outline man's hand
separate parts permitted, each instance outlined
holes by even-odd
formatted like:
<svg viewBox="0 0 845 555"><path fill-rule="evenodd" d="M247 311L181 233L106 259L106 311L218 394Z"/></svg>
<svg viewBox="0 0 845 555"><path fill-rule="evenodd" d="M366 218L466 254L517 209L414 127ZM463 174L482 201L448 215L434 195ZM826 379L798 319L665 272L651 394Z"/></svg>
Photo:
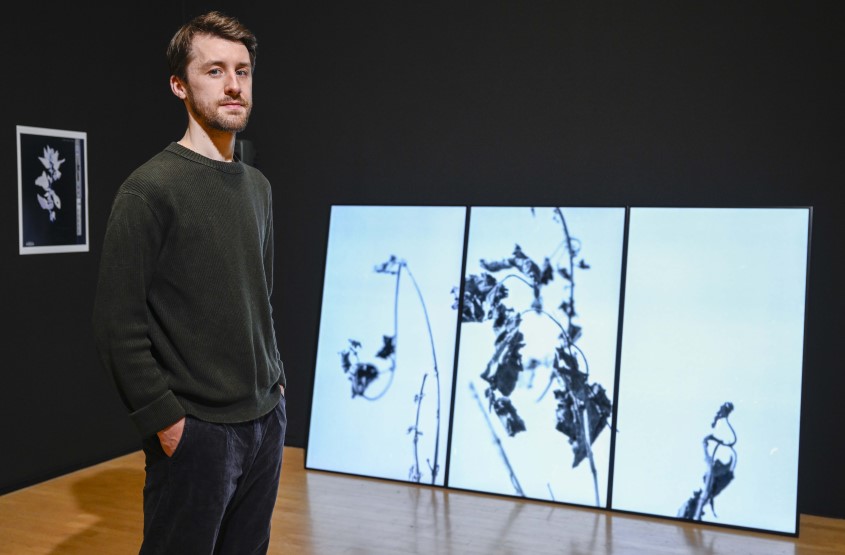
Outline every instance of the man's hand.
<svg viewBox="0 0 845 555"><path fill-rule="evenodd" d="M280 385L279 385L281 392L282 396L285 396L285 390L284 386Z"/></svg>
<svg viewBox="0 0 845 555"><path fill-rule="evenodd" d="M182 417L180 420L158 432L156 432L163 450L168 457L171 457L175 451L181 439L183 433L185 421L185 417Z"/></svg>

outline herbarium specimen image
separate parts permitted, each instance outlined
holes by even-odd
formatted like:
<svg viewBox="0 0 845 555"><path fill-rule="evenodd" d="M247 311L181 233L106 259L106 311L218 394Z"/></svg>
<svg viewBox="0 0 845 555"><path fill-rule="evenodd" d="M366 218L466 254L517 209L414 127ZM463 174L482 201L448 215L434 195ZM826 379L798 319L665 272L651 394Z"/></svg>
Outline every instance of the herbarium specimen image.
<svg viewBox="0 0 845 555"><path fill-rule="evenodd" d="M612 501L613 509L794 534L797 526L797 475L809 224L808 208L631 208L629 223Z"/></svg>
<svg viewBox="0 0 845 555"><path fill-rule="evenodd" d="M453 290L460 282L466 213L466 207L333 206L331 214L306 465L311 468L436 485L444 484L458 316L453 306Z"/></svg>
<svg viewBox="0 0 845 555"><path fill-rule="evenodd" d="M455 387L455 404L448 484L452 487L601 507L606 504L607 491L625 209L619 208L517 207L475 207L471 208L466 269L461 289L456 291L455 306L461 310L460 344Z"/></svg>

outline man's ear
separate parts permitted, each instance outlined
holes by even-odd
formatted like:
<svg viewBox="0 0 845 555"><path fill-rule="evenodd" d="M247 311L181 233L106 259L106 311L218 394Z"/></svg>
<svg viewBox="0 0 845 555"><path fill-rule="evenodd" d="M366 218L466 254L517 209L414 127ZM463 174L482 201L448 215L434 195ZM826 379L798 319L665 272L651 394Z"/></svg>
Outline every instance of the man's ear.
<svg viewBox="0 0 845 555"><path fill-rule="evenodd" d="M170 87L174 95L183 100L187 97L187 88L182 80L178 77L174 75L171 75L170 80Z"/></svg>

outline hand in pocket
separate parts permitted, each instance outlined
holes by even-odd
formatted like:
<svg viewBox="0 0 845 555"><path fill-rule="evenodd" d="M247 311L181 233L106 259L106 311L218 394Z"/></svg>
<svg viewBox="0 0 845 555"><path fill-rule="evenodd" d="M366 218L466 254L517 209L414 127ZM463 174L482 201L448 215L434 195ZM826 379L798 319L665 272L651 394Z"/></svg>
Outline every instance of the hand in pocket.
<svg viewBox="0 0 845 555"><path fill-rule="evenodd" d="M162 449L168 457L172 456L178 446L183 434L185 421L185 417L182 417L180 420L158 432L157 433Z"/></svg>

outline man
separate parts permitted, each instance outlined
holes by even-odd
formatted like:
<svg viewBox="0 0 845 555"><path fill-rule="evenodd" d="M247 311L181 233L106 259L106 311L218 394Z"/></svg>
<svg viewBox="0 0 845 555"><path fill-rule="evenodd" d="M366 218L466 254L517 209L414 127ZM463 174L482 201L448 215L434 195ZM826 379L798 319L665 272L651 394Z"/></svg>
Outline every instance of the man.
<svg viewBox="0 0 845 555"><path fill-rule="evenodd" d="M252 85L257 43L253 34L235 19L214 11L194 18L176 33L167 48L171 91L186 104L188 123L184 136L134 171L120 187L114 200L104 240L93 320L98 351L143 439L146 465L143 554L266 554L279 477L286 424L284 393L285 375L276 344L270 301L273 282L273 226L270 185L262 173L234 158L235 135L246 127L252 106Z"/></svg>

